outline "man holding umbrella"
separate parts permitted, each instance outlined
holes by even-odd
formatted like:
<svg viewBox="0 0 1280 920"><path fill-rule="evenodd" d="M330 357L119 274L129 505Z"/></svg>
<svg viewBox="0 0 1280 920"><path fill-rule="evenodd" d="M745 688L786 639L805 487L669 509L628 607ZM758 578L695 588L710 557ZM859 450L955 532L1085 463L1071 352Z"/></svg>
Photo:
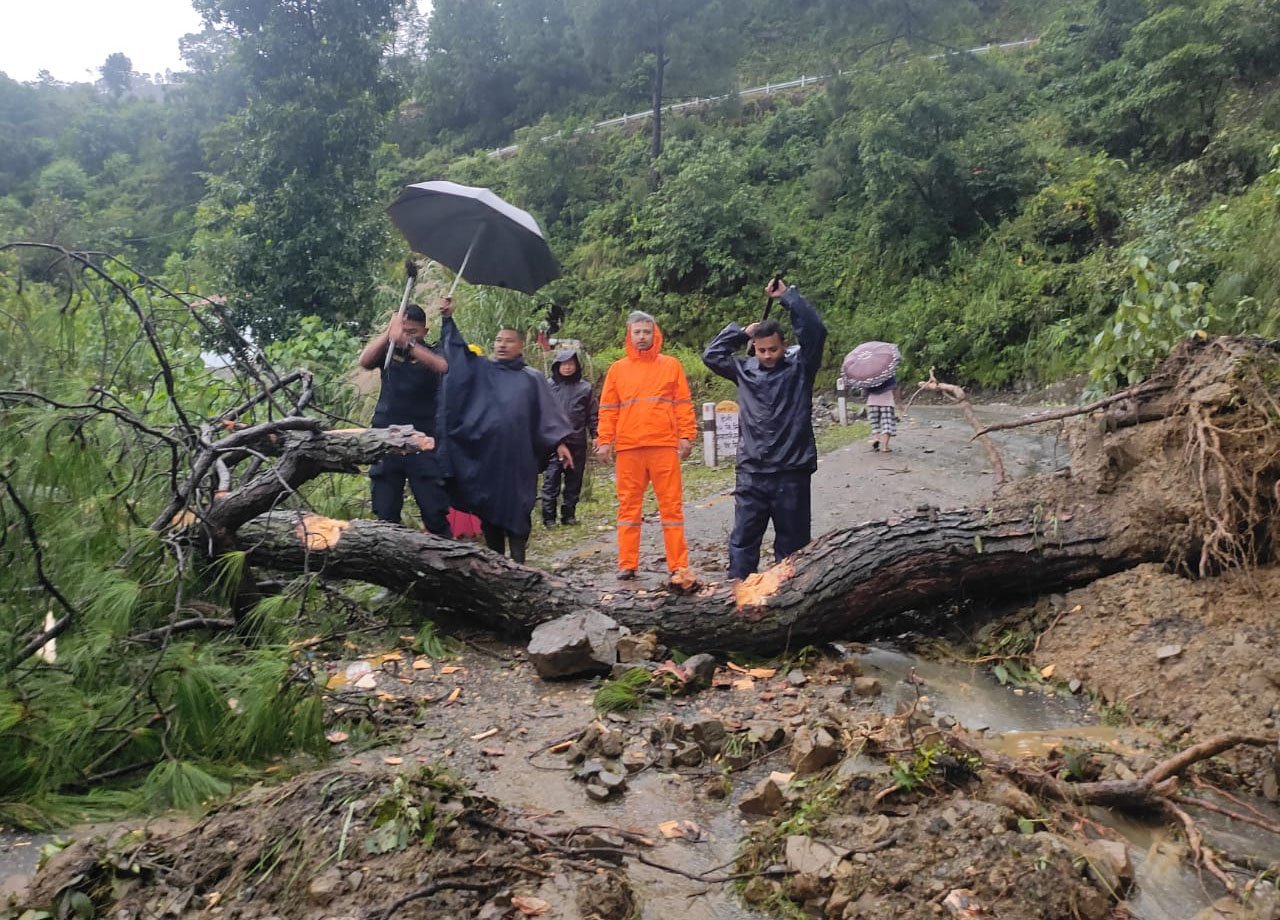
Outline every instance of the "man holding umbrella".
<svg viewBox="0 0 1280 920"><path fill-rule="evenodd" d="M729 548L730 577L740 581L757 570L764 532L771 519L775 528L774 555L777 562L810 542L811 512L810 479L818 464L811 414L814 383L821 363L827 332L819 313L793 288L775 276L764 289L771 301L779 301L789 312L800 348L787 350L780 325L767 318L744 328L731 322L707 345L702 358L709 370L737 384L740 431L735 490L735 513ZM754 357L735 357L738 350L750 341L754 346Z"/></svg>
<svg viewBox="0 0 1280 920"><path fill-rule="evenodd" d="M387 211L414 250L457 271L442 310L442 348L449 367L441 400L438 442L455 507L480 517L487 545L499 553L508 549L513 560L523 563L538 475L554 452L569 469L573 461L563 442L573 432L542 375L524 365L522 336L515 329L503 328L495 337L492 360L472 352L452 319L452 295L460 279L532 294L561 273L535 218L486 189L442 181L429 181L406 186Z"/></svg>
<svg viewBox="0 0 1280 920"><path fill-rule="evenodd" d="M496 552L507 552L516 563L524 563L537 489L537 477L553 453L567 470L573 467L573 458L565 442L574 431L542 374L524 364L522 334L508 326L500 329L495 337L491 359L473 353L452 318L452 302L446 298L442 307L442 348L450 369L445 379L439 430L450 478L449 485L455 506L480 518L487 547Z"/></svg>

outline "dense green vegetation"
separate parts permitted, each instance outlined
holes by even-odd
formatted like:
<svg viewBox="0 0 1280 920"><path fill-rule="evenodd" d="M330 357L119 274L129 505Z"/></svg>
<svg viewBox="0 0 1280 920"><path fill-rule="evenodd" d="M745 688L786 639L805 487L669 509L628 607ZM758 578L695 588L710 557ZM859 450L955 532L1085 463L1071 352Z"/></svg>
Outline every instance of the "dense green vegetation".
<svg viewBox="0 0 1280 920"><path fill-rule="evenodd" d="M199 351L253 352L222 320L247 328L281 370L310 365L321 401L342 417L367 413L343 381L361 336L396 302L403 249L381 211L403 183L437 177L491 186L541 219L566 275L534 298L462 287L460 321L481 342L499 321L544 323L551 303L604 365L628 309L652 310L685 363L724 321L758 316L765 279L783 269L829 317L829 365L864 338L899 341L913 373L935 365L943 379L994 387L1040 384L1087 371L1098 390L1135 380L1177 339L1196 330L1280 333L1280 93L1280 0L773 0L641 3L602 0L436 0L430 22L417 21L396 0L197 0L207 28L186 41L191 71L164 87L141 81L121 54L106 59L98 86L0 80L0 237L105 254L71 261L57 248L7 248L0 262L0 642L9 661L0 682L0 816L32 821L58 810L62 794L145 784L151 803L192 803L276 755L322 746L319 700L300 638L339 636L349 609L309 578L277 588L230 637L138 639L192 615L225 616L244 559L233 555L203 569L148 526L170 498L169 468L193 450L193 428L246 398L257 370L209 371ZM574 133L594 120L732 87L844 71L802 92L722 102L627 129ZM304 499L332 514L359 515L363 482L317 481ZM74 609L52 665L17 652ZM950 51L1031 35L1038 45L980 55ZM488 155L515 138L518 155Z"/></svg>
<svg viewBox="0 0 1280 920"><path fill-rule="evenodd" d="M425 23L391 0L329 0L303 6L200 0L209 26L187 42L193 70L162 93L130 94L127 67L108 59L99 87L0 82L1 234L111 252L186 289L227 296L233 313L269 338L287 334L305 314L364 325L391 302L400 250L379 210L403 182L438 176L494 187L539 216L565 266L567 277L539 296L567 307L567 331L600 348L612 342L614 319L635 305L657 311L673 339L696 346L725 319L758 310L760 279L782 268L833 315L832 355L869 336L900 341L914 370L936 365L944 377L991 386L1041 382L1089 368L1093 341L1155 352L1193 328L1275 330L1273 147L1280 138L1280 104L1271 87L1280 64L1276 2L1137 0L936 2L628 4L619 0L441 0ZM663 97L668 102L762 81L844 69L820 90L715 104L695 114L668 115L658 157L651 128L573 135L585 122L652 104L657 40L664 44ZM1199 283L1205 308L1168 324L1160 292L1117 331L1109 321L1123 300L1145 297L1131 266L1141 256L1180 283ZM1038 34L1039 45L998 54L947 54L950 49ZM1100 386L1135 371L1113 356L1102 360ZM507 143L516 132L520 154L498 160L473 146Z"/></svg>

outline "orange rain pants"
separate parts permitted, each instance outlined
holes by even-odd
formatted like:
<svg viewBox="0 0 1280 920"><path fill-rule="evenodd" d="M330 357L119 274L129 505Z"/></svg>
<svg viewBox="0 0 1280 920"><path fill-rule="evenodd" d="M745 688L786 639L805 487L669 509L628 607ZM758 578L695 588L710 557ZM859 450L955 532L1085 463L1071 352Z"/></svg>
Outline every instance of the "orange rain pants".
<svg viewBox="0 0 1280 920"><path fill-rule="evenodd" d="M643 501L647 485L652 482L657 500L663 531L665 554L669 571L674 572L688 567L689 563L683 516L681 467L676 447L633 447L616 453L615 475L618 504L617 533L619 568L635 570L639 565Z"/></svg>

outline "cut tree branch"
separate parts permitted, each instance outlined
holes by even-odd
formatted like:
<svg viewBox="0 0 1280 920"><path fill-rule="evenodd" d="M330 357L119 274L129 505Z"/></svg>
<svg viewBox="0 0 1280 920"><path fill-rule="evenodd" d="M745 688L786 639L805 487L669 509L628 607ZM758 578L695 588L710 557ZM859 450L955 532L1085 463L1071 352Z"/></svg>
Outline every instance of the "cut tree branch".
<svg viewBox="0 0 1280 920"><path fill-rule="evenodd" d="M939 392L958 404L969 423L976 430L975 438L979 439L992 465L997 488L1004 484L1007 478L1002 458L998 450L982 428L964 389L956 385L941 382L936 379L935 369L931 367L928 381L919 382L920 390Z"/></svg>

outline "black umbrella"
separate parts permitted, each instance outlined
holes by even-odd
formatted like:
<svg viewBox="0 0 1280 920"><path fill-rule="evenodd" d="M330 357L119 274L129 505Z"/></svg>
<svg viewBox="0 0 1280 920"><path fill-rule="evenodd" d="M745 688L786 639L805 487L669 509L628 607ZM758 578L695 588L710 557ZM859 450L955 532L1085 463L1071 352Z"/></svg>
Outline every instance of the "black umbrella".
<svg viewBox="0 0 1280 920"><path fill-rule="evenodd" d="M488 189L464 186L444 180L410 184L388 208L392 220L413 249L456 271L458 277L473 284L494 286L532 293L560 275L559 266L543 236L537 221L527 212L508 203Z"/></svg>

